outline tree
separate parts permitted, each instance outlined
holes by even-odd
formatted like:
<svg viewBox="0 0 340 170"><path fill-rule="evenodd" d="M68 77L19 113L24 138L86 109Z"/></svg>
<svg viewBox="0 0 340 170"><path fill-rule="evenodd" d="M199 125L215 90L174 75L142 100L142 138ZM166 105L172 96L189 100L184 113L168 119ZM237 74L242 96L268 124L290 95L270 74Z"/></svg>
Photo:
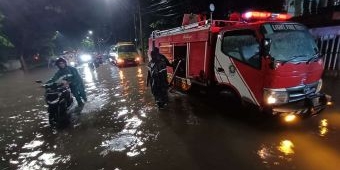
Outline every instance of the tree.
<svg viewBox="0 0 340 170"><path fill-rule="evenodd" d="M81 42L83 49L83 50L88 51L93 51L94 49L94 45L95 47L94 41L91 39L85 39Z"/></svg>
<svg viewBox="0 0 340 170"><path fill-rule="evenodd" d="M4 18L4 16L1 12L0 10L0 46L10 47L14 47L14 46L2 32L2 30L1 30L3 26L2 26L1 22Z"/></svg>
<svg viewBox="0 0 340 170"><path fill-rule="evenodd" d="M0 72L5 71L6 69L5 65L4 67L2 63L3 62L7 60L7 56L5 56L3 51L8 50L8 48L12 48L14 47L13 45L7 38L3 33L2 30L2 25L1 23L4 18L4 16L1 12L0 10Z"/></svg>
<svg viewBox="0 0 340 170"><path fill-rule="evenodd" d="M55 35L55 29L54 24L57 13L49 8L49 2L42 0L36 0L32 3L25 0L13 0L9 2L1 1L0 4L0 10L2 10L5 16L4 23L4 30L6 34L15 47L22 64L22 66L26 71L26 62L30 60L30 56L32 56L32 53L40 53L40 50L45 49L53 49L53 38Z"/></svg>

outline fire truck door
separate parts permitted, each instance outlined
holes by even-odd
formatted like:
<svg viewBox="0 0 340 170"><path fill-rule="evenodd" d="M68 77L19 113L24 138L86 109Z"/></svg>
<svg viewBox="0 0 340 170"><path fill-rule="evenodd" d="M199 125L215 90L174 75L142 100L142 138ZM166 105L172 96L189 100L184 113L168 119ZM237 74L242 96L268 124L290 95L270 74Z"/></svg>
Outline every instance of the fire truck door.
<svg viewBox="0 0 340 170"><path fill-rule="evenodd" d="M256 98L255 94L261 86L261 73L262 75L261 66L261 60L259 52L259 44L256 37L255 31L246 29L247 30L238 30L228 31L218 36L215 53L215 75L218 82L222 84L226 84L231 86L235 88L240 94L242 98L248 101L258 105L259 104ZM255 81L255 83L250 81Z"/></svg>
<svg viewBox="0 0 340 170"><path fill-rule="evenodd" d="M181 59L181 62L178 69L176 76L183 77L181 78L186 78L187 74L187 67L186 69L187 63L186 65L187 53L188 49L187 48L187 44L175 44L174 46L173 53L175 66Z"/></svg>

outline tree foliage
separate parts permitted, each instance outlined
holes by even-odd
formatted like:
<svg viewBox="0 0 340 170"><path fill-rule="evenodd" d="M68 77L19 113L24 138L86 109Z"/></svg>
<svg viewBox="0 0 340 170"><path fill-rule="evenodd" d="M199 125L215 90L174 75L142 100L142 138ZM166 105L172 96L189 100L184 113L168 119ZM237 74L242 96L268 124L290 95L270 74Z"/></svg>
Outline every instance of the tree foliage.
<svg viewBox="0 0 340 170"><path fill-rule="evenodd" d="M0 10L0 46L10 47L14 47L14 46L2 32L2 25L1 23L4 18L4 16L1 12Z"/></svg>
<svg viewBox="0 0 340 170"><path fill-rule="evenodd" d="M55 29L54 25L56 16L59 14L54 11L51 11L48 7L49 4L48 1L40 0L33 0L33 2L24 0L13 0L9 1L0 1L0 8L5 16L3 24L4 32L15 47L17 51L18 55L30 56L33 53L39 53L41 50L46 51L45 49L53 49L53 38L55 35Z"/></svg>
<svg viewBox="0 0 340 170"><path fill-rule="evenodd" d="M95 46L94 41L91 39L85 39L81 42L83 50L88 51L93 51Z"/></svg>
<svg viewBox="0 0 340 170"><path fill-rule="evenodd" d="M214 18L219 19L226 19L231 11L236 11L243 12L250 9L258 10L281 11L283 6L283 0L268 1L266 0L245 0L241 1L227 0L220 1L222 0L144 0L142 4L143 8L143 15L146 19L146 21L148 28L146 29L164 29L173 27L181 25L183 14L190 13L208 15L210 14L209 5L211 3L215 4ZM209 18L209 16L206 17Z"/></svg>

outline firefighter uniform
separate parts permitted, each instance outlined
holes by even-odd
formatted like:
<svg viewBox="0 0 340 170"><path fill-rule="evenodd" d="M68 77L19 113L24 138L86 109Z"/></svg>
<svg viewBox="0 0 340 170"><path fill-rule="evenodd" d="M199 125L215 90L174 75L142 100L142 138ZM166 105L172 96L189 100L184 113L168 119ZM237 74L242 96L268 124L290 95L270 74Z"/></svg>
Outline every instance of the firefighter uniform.
<svg viewBox="0 0 340 170"><path fill-rule="evenodd" d="M154 97L159 108L162 108L168 101L168 88L169 86L167 80L167 65L169 65L169 61L167 60L165 56L154 51L151 52L152 60L149 62L148 67L148 72L147 85L151 85L151 91Z"/></svg>

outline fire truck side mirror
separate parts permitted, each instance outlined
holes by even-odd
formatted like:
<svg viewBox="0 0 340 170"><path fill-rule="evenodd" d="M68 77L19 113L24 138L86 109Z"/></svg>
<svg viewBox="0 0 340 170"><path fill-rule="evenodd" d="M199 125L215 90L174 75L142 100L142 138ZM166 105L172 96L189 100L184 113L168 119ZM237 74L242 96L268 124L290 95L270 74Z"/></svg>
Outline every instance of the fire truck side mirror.
<svg viewBox="0 0 340 170"><path fill-rule="evenodd" d="M269 54L271 43L271 39L267 38L265 38L263 42L263 44L265 56L269 56Z"/></svg>
<svg viewBox="0 0 340 170"><path fill-rule="evenodd" d="M271 58L270 64L270 68L274 70L275 68L276 63L275 62L274 58Z"/></svg>
<svg viewBox="0 0 340 170"><path fill-rule="evenodd" d="M271 43L271 39L267 38L265 38L263 44L265 49L268 50L270 49Z"/></svg>

